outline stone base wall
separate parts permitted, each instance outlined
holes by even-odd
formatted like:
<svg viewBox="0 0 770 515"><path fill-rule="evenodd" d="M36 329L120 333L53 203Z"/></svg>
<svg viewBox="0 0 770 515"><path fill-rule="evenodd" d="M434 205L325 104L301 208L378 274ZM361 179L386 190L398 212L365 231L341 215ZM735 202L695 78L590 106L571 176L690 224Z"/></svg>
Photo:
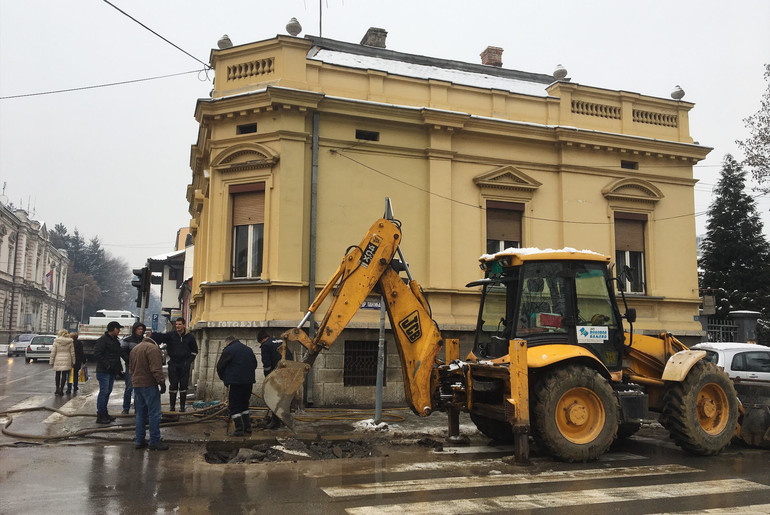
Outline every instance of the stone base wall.
<svg viewBox="0 0 770 515"><path fill-rule="evenodd" d="M378 343L378 329L346 329L331 349L320 352L311 371L306 389L298 394L303 405L318 407L349 406L373 407L375 403L376 386L344 386L345 341L362 341ZM265 406L261 397L264 374L260 354L260 346L256 339L257 330L251 327L247 328L228 327L195 329L193 333L198 341L199 351L192 373L192 384L196 384L196 399L210 401L215 400L226 401L226 389L216 373L216 365L227 337L232 336L249 346L256 354L259 364L256 374L256 382L253 389L252 406ZM398 351L390 333L386 331L385 345L386 353L385 385L383 389L383 405L388 406L405 406L405 401L402 371ZM461 338L461 359L466 356L472 346L472 333L444 331L445 338ZM303 348L298 344L293 344L289 347L297 360L301 359ZM270 327L268 332L277 337L286 329ZM443 359L443 352L438 356Z"/></svg>

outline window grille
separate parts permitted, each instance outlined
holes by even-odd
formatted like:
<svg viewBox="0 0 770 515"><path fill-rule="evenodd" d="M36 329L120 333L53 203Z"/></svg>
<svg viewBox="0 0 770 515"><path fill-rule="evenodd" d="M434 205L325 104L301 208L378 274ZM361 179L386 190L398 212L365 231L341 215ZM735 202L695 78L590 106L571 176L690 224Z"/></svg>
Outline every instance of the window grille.
<svg viewBox="0 0 770 515"><path fill-rule="evenodd" d="M343 386L376 386L377 359L378 351L378 342L366 341L345 341L344 350L344 361ZM385 377L383 377L383 385L385 385ZM384 366L387 368L387 361Z"/></svg>

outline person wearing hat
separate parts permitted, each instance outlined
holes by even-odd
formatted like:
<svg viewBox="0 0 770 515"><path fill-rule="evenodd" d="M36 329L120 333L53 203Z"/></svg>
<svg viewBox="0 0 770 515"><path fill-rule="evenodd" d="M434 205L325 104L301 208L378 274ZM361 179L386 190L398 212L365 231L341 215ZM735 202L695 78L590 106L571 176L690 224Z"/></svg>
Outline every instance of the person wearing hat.
<svg viewBox="0 0 770 515"><path fill-rule="evenodd" d="M99 393L97 399L97 424L109 424L116 419L110 416L107 409L109 398L113 388L115 377L122 371L121 358L121 347L118 335L123 326L114 320L107 324L107 331L94 343L94 357L97 364L96 375L99 386Z"/></svg>
<svg viewBox="0 0 770 515"><path fill-rule="evenodd" d="M147 336L129 352L129 371L132 381L135 398L136 423L135 430L135 449L143 449L148 447L148 443L145 438L146 432L145 423L149 424L149 450L168 450L168 445L161 441L160 424L162 416L161 407L161 396L166 390L165 377L162 367L162 352L154 340Z"/></svg>

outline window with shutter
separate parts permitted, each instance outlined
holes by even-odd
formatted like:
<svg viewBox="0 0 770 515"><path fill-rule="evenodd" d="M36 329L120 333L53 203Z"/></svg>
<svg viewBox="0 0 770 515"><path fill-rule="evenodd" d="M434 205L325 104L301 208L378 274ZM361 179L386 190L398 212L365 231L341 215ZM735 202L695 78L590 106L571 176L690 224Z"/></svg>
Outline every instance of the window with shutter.
<svg viewBox="0 0 770 515"><path fill-rule="evenodd" d="M233 236L232 259L232 279L252 279L259 278L262 272L264 227L265 189L264 183L253 183L251 184L231 185L229 189L232 203L232 224Z"/></svg>
<svg viewBox="0 0 770 515"><path fill-rule="evenodd" d="M615 212L615 246L617 275L620 280L619 285L626 293L645 293L646 288L645 279L645 228L647 215L634 213L623 213Z"/></svg>
<svg viewBox="0 0 770 515"><path fill-rule="evenodd" d="M522 213L525 205L521 203L494 201L486 201L486 220L487 232L486 239L487 243L486 253L493 254L510 247L519 248L522 240Z"/></svg>

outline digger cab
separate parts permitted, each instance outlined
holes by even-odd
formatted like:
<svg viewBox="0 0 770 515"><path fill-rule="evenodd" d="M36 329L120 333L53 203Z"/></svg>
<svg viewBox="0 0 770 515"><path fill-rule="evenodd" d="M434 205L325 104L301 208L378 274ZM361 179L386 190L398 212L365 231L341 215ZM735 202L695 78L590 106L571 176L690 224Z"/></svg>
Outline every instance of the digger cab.
<svg viewBox="0 0 770 515"><path fill-rule="evenodd" d="M481 256L481 267L485 272L485 278L471 283L467 286L482 286L482 297L471 359L494 360L507 355L510 339L526 339L529 348L547 344L565 344L581 346L588 350L612 372L621 370L624 345L622 319L615 300L614 291L608 269L609 257L585 251L542 251L535 249L510 249L496 254Z"/></svg>

